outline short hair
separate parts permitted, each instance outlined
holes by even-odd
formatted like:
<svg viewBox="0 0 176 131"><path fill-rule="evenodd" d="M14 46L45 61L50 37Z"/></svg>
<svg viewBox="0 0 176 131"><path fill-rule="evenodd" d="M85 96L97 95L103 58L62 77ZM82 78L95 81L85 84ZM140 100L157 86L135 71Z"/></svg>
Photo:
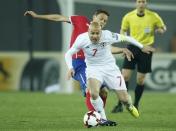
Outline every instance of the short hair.
<svg viewBox="0 0 176 131"><path fill-rule="evenodd" d="M99 28L100 27L101 28L100 24L97 22L93 21L91 22L90 23L89 28L92 27Z"/></svg>
<svg viewBox="0 0 176 131"><path fill-rule="evenodd" d="M110 15L107 11L102 9L99 9L95 11L94 14L95 15L97 16L98 15L102 13L106 14L107 16L111 16Z"/></svg>

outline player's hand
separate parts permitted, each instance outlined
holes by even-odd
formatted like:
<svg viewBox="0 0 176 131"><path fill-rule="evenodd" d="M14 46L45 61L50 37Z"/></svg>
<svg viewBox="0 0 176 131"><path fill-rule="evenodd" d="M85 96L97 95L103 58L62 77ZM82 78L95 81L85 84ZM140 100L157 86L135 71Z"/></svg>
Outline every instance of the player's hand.
<svg viewBox="0 0 176 131"><path fill-rule="evenodd" d="M122 53L123 53L123 57L124 56L129 60L127 61L132 61L130 60L134 58L134 57L133 53L128 49L127 48L123 48Z"/></svg>
<svg viewBox="0 0 176 131"><path fill-rule="evenodd" d="M33 11L27 11L24 13L24 17L25 16L29 15L35 18L36 16L37 18L37 14Z"/></svg>
<svg viewBox="0 0 176 131"><path fill-rule="evenodd" d="M149 54L153 52L155 52L155 48L154 48L150 46L144 46L142 49L143 52Z"/></svg>
<svg viewBox="0 0 176 131"><path fill-rule="evenodd" d="M162 34L165 32L162 28L157 28L156 30L155 28L155 33Z"/></svg>
<svg viewBox="0 0 176 131"><path fill-rule="evenodd" d="M68 72L67 77L68 81L71 77L73 77L75 73L74 69L70 69Z"/></svg>

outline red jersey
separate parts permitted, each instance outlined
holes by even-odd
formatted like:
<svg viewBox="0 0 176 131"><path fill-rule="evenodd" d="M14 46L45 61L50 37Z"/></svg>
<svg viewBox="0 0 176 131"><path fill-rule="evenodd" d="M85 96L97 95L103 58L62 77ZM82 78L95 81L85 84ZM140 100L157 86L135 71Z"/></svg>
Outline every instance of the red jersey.
<svg viewBox="0 0 176 131"><path fill-rule="evenodd" d="M71 39L70 46L71 48L74 43L78 35L79 35L88 31L89 21L87 17L83 16L71 16L70 19L72 26L73 24L73 29ZM80 51L73 55L72 58L75 59L79 58L83 59L85 58L84 55L83 51L81 49Z"/></svg>

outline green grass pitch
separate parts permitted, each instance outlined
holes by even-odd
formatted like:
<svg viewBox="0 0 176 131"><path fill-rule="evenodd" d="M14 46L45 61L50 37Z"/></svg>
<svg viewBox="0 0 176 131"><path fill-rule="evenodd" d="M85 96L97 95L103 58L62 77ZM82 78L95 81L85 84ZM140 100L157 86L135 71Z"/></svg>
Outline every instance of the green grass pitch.
<svg viewBox="0 0 176 131"><path fill-rule="evenodd" d="M111 120L117 121L119 125L115 127L102 127L92 128L88 129L83 126L83 116L87 110L84 104L84 99L80 93L69 94L49 94L39 93L17 92L0 92L0 131L10 131L8 130L16 131L89 131L150 131L176 131L176 94L163 93L145 92L143 98L141 102L140 111L140 118L136 119L131 116L126 110L122 113L118 114L114 114L110 113L111 110L116 102L116 98L114 94L110 92L108 98L106 108L107 117Z"/></svg>

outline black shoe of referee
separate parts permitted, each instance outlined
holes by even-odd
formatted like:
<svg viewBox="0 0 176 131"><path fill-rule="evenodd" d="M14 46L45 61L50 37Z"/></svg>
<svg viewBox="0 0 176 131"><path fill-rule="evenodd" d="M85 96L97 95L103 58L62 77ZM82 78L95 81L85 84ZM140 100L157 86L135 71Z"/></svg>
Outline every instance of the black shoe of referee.
<svg viewBox="0 0 176 131"><path fill-rule="evenodd" d="M121 104L119 104L115 106L111 112L114 113L118 113L123 112L123 105Z"/></svg>

